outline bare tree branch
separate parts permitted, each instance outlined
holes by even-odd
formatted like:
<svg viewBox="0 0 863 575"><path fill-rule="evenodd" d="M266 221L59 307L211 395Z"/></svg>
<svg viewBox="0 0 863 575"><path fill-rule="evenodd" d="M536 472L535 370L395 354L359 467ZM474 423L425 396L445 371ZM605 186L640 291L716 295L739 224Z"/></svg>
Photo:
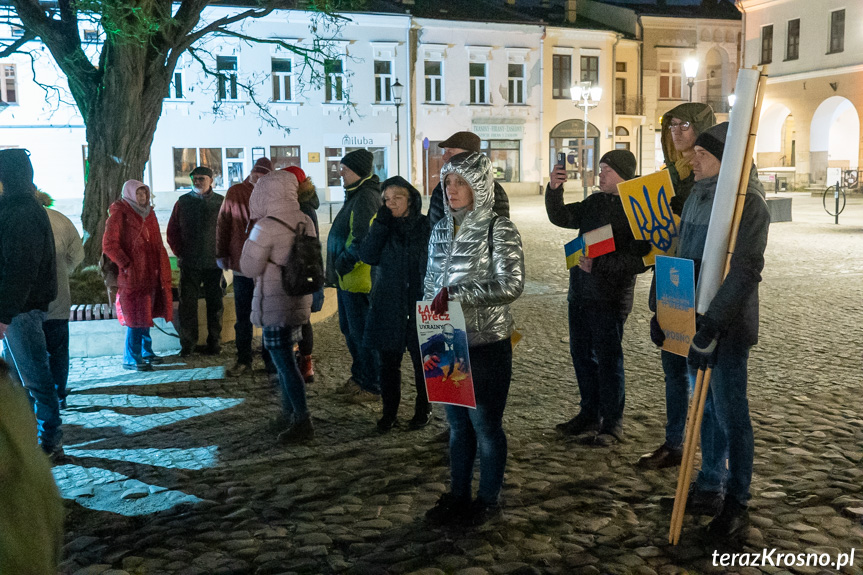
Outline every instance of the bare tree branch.
<svg viewBox="0 0 863 575"><path fill-rule="evenodd" d="M27 53L25 52L20 52L19 49L28 42L35 40L38 36L27 30L25 30L24 35L13 42L9 45L4 47L0 51L0 58L5 58L14 53Z"/></svg>

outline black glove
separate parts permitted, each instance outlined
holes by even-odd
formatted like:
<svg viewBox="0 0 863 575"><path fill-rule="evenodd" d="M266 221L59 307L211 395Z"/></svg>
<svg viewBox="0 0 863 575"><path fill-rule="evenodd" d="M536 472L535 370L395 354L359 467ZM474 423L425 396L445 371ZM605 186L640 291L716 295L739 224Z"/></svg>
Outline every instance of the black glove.
<svg viewBox="0 0 863 575"><path fill-rule="evenodd" d="M661 348L664 343L665 337L664 333L658 321L656 313L650 318L650 339L656 346Z"/></svg>
<svg viewBox="0 0 863 575"><path fill-rule="evenodd" d="M376 216L375 221L384 226L391 226L395 219L393 215L391 210L384 204L379 209Z"/></svg>
<svg viewBox="0 0 863 575"><path fill-rule="evenodd" d="M676 215L681 216L683 207L685 201L682 197L678 196L673 196L669 202L672 212Z"/></svg>
<svg viewBox="0 0 863 575"><path fill-rule="evenodd" d="M713 322L707 318L702 316L697 320L697 329L696 333L692 339L688 357L688 362L690 366L700 369L712 368L716 362L716 354L718 343L719 331Z"/></svg>
<svg viewBox="0 0 863 575"><path fill-rule="evenodd" d="M634 255L639 257L643 257L647 256L652 249L653 245L650 241L646 240L634 240L630 245L630 252Z"/></svg>
<svg viewBox="0 0 863 575"><path fill-rule="evenodd" d="M349 255L345 252L336 259L335 264L335 268L338 275L342 277L354 270L355 263Z"/></svg>

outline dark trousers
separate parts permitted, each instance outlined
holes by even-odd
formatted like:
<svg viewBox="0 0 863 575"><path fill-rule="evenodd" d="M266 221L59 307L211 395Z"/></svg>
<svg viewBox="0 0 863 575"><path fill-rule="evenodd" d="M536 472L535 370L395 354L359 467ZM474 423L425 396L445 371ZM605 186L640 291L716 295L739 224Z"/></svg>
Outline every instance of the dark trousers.
<svg viewBox="0 0 863 575"><path fill-rule="evenodd" d="M507 456L507 440L502 425L502 418L506 403L512 375L512 351L510 339L506 339L491 344L469 348L470 362L476 401L476 409L447 405L446 412L450 428L451 492L458 498L470 498L472 490L471 486L475 459L479 451L480 477L477 498L489 503L497 502L502 487Z"/></svg>
<svg viewBox="0 0 863 575"><path fill-rule="evenodd" d="M68 394L66 390L69 370L69 320L52 319L43 321L43 329L48 355L49 365L58 399L63 402Z"/></svg>
<svg viewBox="0 0 863 575"><path fill-rule="evenodd" d="M381 366L380 377L383 418L388 419L396 417L401 397L401 365L404 354L404 349L397 351L380 351L380 362ZM407 331L406 344L413 366L416 391L415 414L427 413L431 408L427 396L418 339L415 331L410 329Z"/></svg>
<svg viewBox="0 0 863 575"><path fill-rule="evenodd" d="M313 345L314 341L313 336L313 329L310 321L302 325L302 339L298 344L300 355L307 356L313 354Z"/></svg>
<svg viewBox="0 0 863 575"><path fill-rule="evenodd" d="M570 350L581 397L581 412L590 417L603 422L603 426L609 428L621 422L623 415L625 399L625 386L623 362L622 337L626 316L612 306L596 305L581 305L577 302L569 301Z"/></svg>
<svg viewBox="0 0 863 575"><path fill-rule="evenodd" d="M337 289L337 298L340 329L345 338L348 349L352 358L351 376L360 388L376 394L380 393L378 369L378 353L363 345L364 330L369 308L369 295L364 293L355 293Z"/></svg>
<svg viewBox="0 0 863 575"><path fill-rule="evenodd" d="M207 347L216 349L220 344L221 337L223 305L222 299L223 295L221 284L222 274L221 269L202 269L183 267L180 269L179 292L179 316L181 328L181 345L183 349L192 350L198 342L198 300L202 294L206 301L207 319Z"/></svg>

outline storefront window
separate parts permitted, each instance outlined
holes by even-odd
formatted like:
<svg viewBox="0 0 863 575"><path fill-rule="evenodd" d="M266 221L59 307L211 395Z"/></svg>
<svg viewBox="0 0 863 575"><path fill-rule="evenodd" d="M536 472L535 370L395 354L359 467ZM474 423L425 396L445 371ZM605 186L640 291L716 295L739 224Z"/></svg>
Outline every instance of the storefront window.
<svg viewBox="0 0 863 575"><path fill-rule="evenodd" d="M270 158L272 162L274 171L291 166L300 166L300 146L270 146Z"/></svg>
<svg viewBox="0 0 863 575"><path fill-rule="evenodd" d="M520 182L520 140L486 140L481 143L481 152L488 156L492 163L493 169L494 179L498 181L507 182Z"/></svg>
<svg viewBox="0 0 863 575"><path fill-rule="evenodd" d="M191 189L191 180L188 174L197 166L205 166L214 171L213 184L213 189L224 189L222 154L222 148L173 148L175 190L186 189Z"/></svg>

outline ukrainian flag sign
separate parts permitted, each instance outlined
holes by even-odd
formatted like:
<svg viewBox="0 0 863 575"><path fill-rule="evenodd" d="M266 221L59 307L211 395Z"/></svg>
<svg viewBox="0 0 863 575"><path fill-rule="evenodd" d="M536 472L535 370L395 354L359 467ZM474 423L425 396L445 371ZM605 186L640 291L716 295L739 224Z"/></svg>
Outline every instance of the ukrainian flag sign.
<svg viewBox="0 0 863 575"><path fill-rule="evenodd" d="M615 247L612 226L609 224L585 233L581 236L568 243L564 246L566 258L567 268L571 268L578 265L581 256L595 258L615 251Z"/></svg>

